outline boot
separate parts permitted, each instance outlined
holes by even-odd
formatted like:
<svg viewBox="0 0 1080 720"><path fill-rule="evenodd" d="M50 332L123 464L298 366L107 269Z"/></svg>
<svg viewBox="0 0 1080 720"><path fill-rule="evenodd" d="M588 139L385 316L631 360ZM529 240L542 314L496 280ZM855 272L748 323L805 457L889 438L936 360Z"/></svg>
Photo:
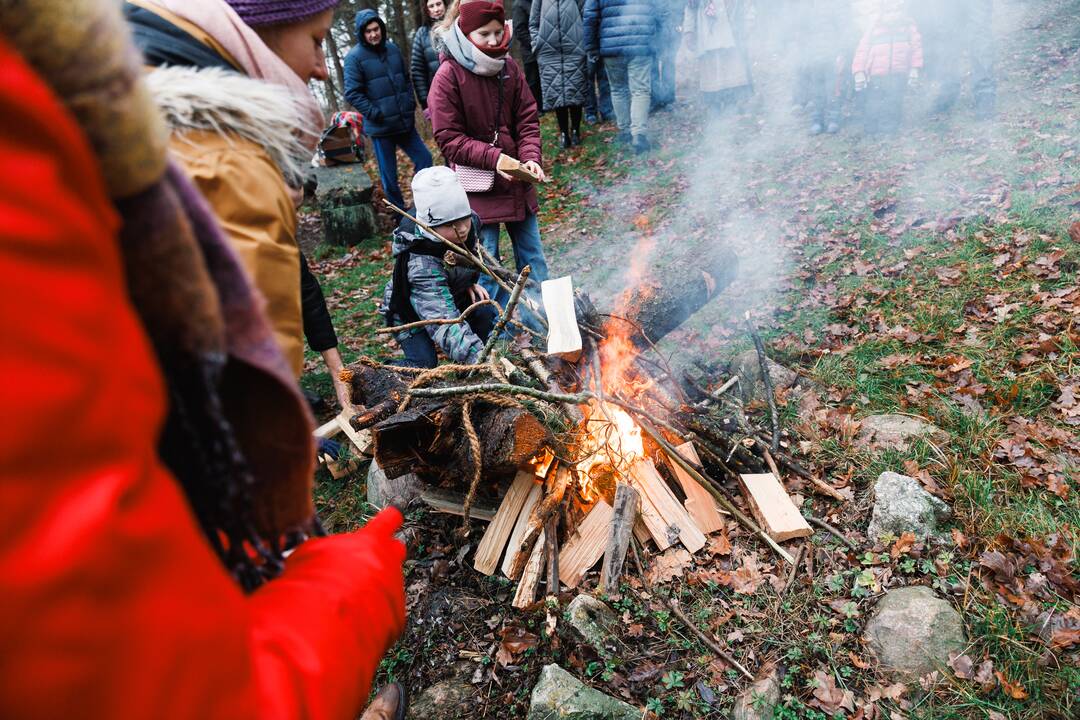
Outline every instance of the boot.
<svg viewBox="0 0 1080 720"><path fill-rule="evenodd" d="M361 715L360 720L404 720L408 704L404 689L399 683L393 683L382 688L376 695Z"/></svg>
<svg viewBox="0 0 1080 720"><path fill-rule="evenodd" d="M632 143L635 154L640 155L647 153L652 149L651 143L645 135L641 135L634 138Z"/></svg>
<svg viewBox="0 0 1080 720"><path fill-rule="evenodd" d="M619 131L615 137L615 142L619 144L626 145L630 145L632 142L632 137L630 131Z"/></svg>
<svg viewBox="0 0 1080 720"><path fill-rule="evenodd" d="M572 145L571 136L567 133L562 133L561 135L562 139L561 144L563 149L569 149Z"/></svg>
<svg viewBox="0 0 1080 720"><path fill-rule="evenodd" d="M570 139L572 146L579 146L581 143L581 137L579 131L572 131Z"/></svg>

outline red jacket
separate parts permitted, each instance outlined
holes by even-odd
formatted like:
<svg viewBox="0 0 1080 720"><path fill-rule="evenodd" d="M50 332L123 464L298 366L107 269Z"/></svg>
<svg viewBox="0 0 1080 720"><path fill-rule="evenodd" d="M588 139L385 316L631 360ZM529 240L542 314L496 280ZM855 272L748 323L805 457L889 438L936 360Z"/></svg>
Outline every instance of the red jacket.
<svg viewBox="0 0 1080 720"><path fill-rule="evenodd" d="M894 74L907 75L911 69L921 69L923 65L923 51L921 34L914 22L906 18L896 23L889 23L879 18L863 36L855 53L852 66L853 74L863 73L870 77L878 77Z"/></svg>
<svg viewBox="0 0 1080 720"><path fill-rule="evenodd" d="M128 300L116 235L118 223L88 141L58 99L0 36L0 273L5 286L0 298L0 419L0 639L0 718L353 718L364 703L378 662L404 625L403 546L391 536L401 521L397 511L384 512L357 533L306 541L289 559L284 575L245 597L207 545L177 483L159 461L154 447L165 409L164 385L146 336Z"/></svg>
<svg viewBox="0 0 1080 720"><path fill-rule="evenodd" d="M494 170L501 152L522 161L542 162L540 133L537 105L520 67L508 55L504 72L502 110L499 126L499 147L491 147L498 99L498 78L475 75L450 57L445 56L433 80L428 96L428 104L435 138L443 155L449 163ZM523 220L527 210L535 214L538 209L536 189L530 183L506 180L497 175L492 190L485 193L469 193L469 202L484 224Z"/></svg>

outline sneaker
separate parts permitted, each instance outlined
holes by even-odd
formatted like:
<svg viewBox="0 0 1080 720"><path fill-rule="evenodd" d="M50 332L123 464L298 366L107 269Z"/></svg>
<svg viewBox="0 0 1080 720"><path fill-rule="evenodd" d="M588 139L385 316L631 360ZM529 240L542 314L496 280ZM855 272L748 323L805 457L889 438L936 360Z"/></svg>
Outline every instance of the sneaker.
<svg viewBox="0 0 1080 720"><path fill-rule="evenodd" d="M647 153L652 150L651 144L646 136L642 135L637 137L633 138L632 145L635 154L641 155Z"/></svg>
<svg viewBox="0 0 1080 720"><path fill-rule="evenodd" d="M615 136L614 141L619 144L628 145L632 143L632 137L629 131L619 131Z"/></svg>
<svg viewBox="0 0 1080 720"><path fill-rule="evenodd" d="M839 124L835 122L829 122L826 128L826 132L829 134L835 134L839 132L840 128Z"/></svg>
<svg viewBox="0 0 1080 720"><path fill-rule="evenodd" d="M593 125L598 124L600 118L595 114L586 114L584 118L587 123Z"/></svg>
<svg viewBox="0 0 1080 720"><path fill-rule="evenodd" d="M815 136L820 135L824 130L822 124L818 123L813 123L810 129L810 135Z"/></svg>
<svg viewBox="0 0 1080 720"><path fill-rule="evenodd" d="M582 141L580 133L575 131L571 133L570 140L572 146L580 146Z"/></svg>

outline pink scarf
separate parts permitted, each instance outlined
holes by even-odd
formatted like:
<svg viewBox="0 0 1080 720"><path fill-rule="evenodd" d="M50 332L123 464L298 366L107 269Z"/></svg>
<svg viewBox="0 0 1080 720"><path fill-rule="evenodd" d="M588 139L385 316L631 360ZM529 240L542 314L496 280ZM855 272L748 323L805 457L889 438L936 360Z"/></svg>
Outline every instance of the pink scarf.
<svg viewBox="0 0 1080 720"><path fill-rule="evenodd" d="M216 40L237 61L248 76L286 87L291 91L304 111L304 126L297 129L303 143L313 152L325 124L325 118L308 86L282 59L266 46L256 32L242 21L236 12L223 0L144 0L150 4L156 5L196 25Z"/></svg>

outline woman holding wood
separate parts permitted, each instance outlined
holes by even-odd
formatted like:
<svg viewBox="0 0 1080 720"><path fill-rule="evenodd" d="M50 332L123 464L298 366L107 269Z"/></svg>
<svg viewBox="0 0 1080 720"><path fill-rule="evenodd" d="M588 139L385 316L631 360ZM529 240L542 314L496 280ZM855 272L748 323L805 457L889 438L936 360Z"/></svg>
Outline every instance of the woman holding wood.
<svg viewBox="0 0 1080 720"><path fill-rule="evenodd" d="M386 286L381 311L389 326L413 325L394 334L405 354L404 363L409 366L431 368L437 365L437 347L455 363L471 363L476 361L499 315L485 288L477 284L479 271L454 262L457 257L447 246L447 241L476 253L480 227L480 220L473 212L466 193L454 172L444 165L421 170L413 179L412 187L417 219L435 231L432 235L406 217L394 233L393 252L395 263L392 277ZM466 320L454 322L470 307Z"/></svg>
<svg viewBox="0 0 1080 720"><path fill-rule="evenodd" d="M540 282L549 277L537 219L537 193L531 181L515 179L504 169L520 165L525 177L541 182L547 180L543 170L537 104L517 63L509 55L511 35L501 0L467 0L452 7L439 31L445 45L444 61L436 74L428 98L435 138L444 156L459 175L471 206L482 222L480 233L483 246L495 259L500 259L499 240L501 225L505 225L512 244L517 270L531 265L531 279ZM510 293L499 289L493 278L480 277L480 285L505 308Z"/></svg>

